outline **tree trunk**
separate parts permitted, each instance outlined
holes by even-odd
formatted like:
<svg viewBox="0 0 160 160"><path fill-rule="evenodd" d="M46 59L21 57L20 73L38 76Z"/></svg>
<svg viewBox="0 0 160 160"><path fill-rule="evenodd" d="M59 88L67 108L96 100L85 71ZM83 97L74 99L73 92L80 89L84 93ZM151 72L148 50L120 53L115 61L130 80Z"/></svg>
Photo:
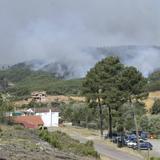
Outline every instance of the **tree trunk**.
<svg viewBox="0 0 160 160"><path fill-rule="evenodd" d="M139 149L139 134L138 129L137 118L136 118L134 106L131 99L130 98L130 103L131 107L133 110L133 118L136 132L137 145L138 151Z"/></svg>
<svg viewBox="0 0 160 160"><path fill-rule="evenodd" d="M85 118L86 128L88 128L88 114L86 114Z"/></svg>
<svg viewBox="0 0 160 160"><path fill-rule="evenodd" d="M100 102L100 98L98 98L99 111L100 123L100 132L102 137L103 135L103 118L102 115L103 117L102 112L102 106Z"/></svg>
<svg viewBox="0 0 160 160"><path fill-rule="evenodd" d="M109 137L111 140L112 136L112 119L111 108L112 107L108 106L109 112Z"/></svg>
<svg viewBox="0 0 160 160"><path fill-rule="evenodd" d="M134 120L136 131L137 144L138 149L139 151L139 135L137 121L137 119L134 113Z"/></svg>

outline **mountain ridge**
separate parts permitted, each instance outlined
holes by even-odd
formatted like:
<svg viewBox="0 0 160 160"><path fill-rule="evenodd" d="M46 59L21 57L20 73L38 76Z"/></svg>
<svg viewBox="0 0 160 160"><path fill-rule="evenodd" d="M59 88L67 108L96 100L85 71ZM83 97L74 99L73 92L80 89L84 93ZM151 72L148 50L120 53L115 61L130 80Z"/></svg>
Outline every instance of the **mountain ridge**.
<svg viewBox="0 0 160 160"><path fill-rule="evenodd" d="M136 67L145 75L143 76L148 76L149 74L155 70L160 68L160 65L158 60L160 57L160 46L143 46L130 45L126 46L105 47L90 48L87 48L87 49L83 51L87 55L89 54L92 59L92 60L88 59L85 64L83 62L81 66L76 65L74 61L71 57L70 61L65 61L65 59L61 60L49 59L50 60L44 59L36 59L28 61L24 61L11 66L11 68L16 66L20 67L24 67L35 71L42 71L47 72L52 74L57 78L65 79L80 78L84 77L88 70L94 66L98 61L108 56L118 56L124 64L129 65L131 65ZM152 53L152 59L148 58Z"/></svg>

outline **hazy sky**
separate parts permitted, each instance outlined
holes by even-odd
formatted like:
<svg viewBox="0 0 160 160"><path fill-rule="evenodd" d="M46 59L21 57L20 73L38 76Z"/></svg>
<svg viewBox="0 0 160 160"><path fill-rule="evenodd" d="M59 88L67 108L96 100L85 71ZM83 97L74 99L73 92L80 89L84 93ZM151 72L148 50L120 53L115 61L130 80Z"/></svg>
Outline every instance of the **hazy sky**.
<svg viewBox="0 0 160 160"><path fill-rule="evenodd" d="M67 63L73 63L86 68L93 65L97 59L90 54L86 54L83 50L88 47L118 46L121 45L160 45L160 0L0 0L0 56L1 54L0 63L14 63L26 60L37 59L44 59L52 61L64 61Z"/></svg>

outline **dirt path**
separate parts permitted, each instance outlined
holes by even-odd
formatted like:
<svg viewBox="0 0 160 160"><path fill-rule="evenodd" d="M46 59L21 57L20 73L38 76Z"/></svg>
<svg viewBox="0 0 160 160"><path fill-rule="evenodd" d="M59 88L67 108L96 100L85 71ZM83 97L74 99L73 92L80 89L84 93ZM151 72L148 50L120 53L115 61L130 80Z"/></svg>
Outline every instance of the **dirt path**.
<svg viewBox="0 0 160 160"><path fill-rule="evenodd" d="M88 131L84 129L78 129L71 127L67 128L66 127L62 128L59 128L59 130L60 130L67 133L68 134L73 138L78 140L83 143L84 143L89 140L90 140L94 141L95 149L101 154L103 158L101 159L119 160L142 160L144 159L140 156L135 154L129 153L123 150L119 149L118 149L105 141L104 139L100 138L99 134L94 131Z"/></svg>

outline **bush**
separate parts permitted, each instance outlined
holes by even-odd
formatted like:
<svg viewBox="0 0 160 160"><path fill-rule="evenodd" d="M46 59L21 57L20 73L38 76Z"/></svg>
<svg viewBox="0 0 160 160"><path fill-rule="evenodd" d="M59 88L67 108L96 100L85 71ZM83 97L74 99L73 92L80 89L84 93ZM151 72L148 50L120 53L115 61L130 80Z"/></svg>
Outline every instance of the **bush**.
<svg viewBox="0 0 160 160"><path fill-rule="evenodd" d="M149 117L149 132L152 133L156 134L160 134L160 115L153 115Z"/></svg>
<svg viewBox="0 0 160 160"><path fill-rule="evenodd" d="M157 158L151 157L150 160L160 160L160 158Z"/></svg>
<svg viewBox="0 0 160 160"><path fill-rule="evenodd" d="M20 125L15 125L14 128L16 130L24 130L24 126Z"/></svg>
<svg viewBox="0 0 160 160"><path fill-rule="evenodd" d="M86 122L84 121L80 121L80 127L84 127L85 129L86 125Z"/></svg>
<svg viewBox="0 0 160 160"><path fill-rule="evenodd" d="M150 133L153 134L159 135L160 133L160 115L145 115L141 117L140 121L140 125L141 129Z"/></svg>
<svg viewBox="0 0 160 160"><path fill-rule="evenodd" d="M97 123L91 122L92 123L88 123L88 128L93 129L98 129L98 127Z"/></svg>
<svg viewBox="0 0 160 160"><path fill-rule="evenodd" d="M0 128L0 132L2 132L3 131L1 127Z"/></svg>
<svg viewBox="0 0 160 160"><path fill-rule="evenodd" d="M89 147L93 147L94 144L93 141L88 141L84 144Z"/></svg>
<svg viewBox="0 0 160 160"><path fill-rule="evenodd" d="M100 158L100 155L91 147L86 147L88 148L83 148L83 154L87 156L94 156L92 157Z"/></svg>
<svg viewBox="0 0 160 160"><path fill-rule="evenodd" d="M100 157L99 155L94 149L93 141L88 141L84 144L81 143L77 140L72 139L71 137L64 133L59 131L56 131L51 133L47 131L41 131L39 134L40 138L46 141L52 145L54 146L54 147L67 152L72 152L72 153L84 156L90 156L98 158Z"/></svg>
<svg viewBox="0 0 160 160"><path fill-rule="evenodd" d="M151 110L151 114L159 114L160 112L160 99L156 99Z"/></svg>
<svg viewBox="0 0 160 160"><path fill-rule="evenodd" d="M61 149L62 148L60 144L58 139L53 135L51 136L49 141L51 141L49 143L56 148Z"/></svg>

